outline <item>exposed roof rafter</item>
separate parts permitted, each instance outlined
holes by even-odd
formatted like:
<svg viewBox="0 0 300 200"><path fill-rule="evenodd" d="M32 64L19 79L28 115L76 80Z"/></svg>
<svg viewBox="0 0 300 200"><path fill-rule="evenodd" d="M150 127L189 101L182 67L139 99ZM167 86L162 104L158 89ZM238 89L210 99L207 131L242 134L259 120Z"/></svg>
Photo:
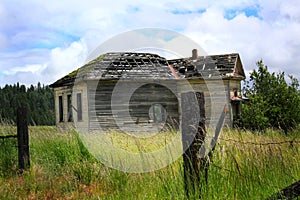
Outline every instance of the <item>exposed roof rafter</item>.
<svg viewBox="0 0 300 200"><path fill-rule="evenodd" d="M189 58L184 58L168 60L156 54L146 53L120 52L110 52L102 55L60 79L49 86L54 87L58 87L72 85L74 84L75 80L107 80L130 79L160 79L164 80L169 79L196 79L209 77L210 78L235 78L241 80L245 78L245 75L239 55L236 53L220 55L200 56L195 59ZM175 71L170 70L170 64L174 70Z"/></svg>

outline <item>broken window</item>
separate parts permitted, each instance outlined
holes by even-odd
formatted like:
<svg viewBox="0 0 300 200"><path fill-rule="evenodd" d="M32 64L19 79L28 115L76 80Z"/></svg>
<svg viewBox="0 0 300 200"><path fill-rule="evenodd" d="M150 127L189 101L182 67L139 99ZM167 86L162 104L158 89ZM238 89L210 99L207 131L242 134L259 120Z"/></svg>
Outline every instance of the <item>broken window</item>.
<svg viewBox="0 0 300 200"><path fill-rule="evenodd" d="M63 100L62 96L59 96L59 121L62 122L63 122Z"/></svg>
<svg viewBox="0 0 300 200"><path fill-rule="evenodd" d="M68 118L68 122L72 122L73 121L72 110L72 96L71 95L67 95L67 108L68 106L67 112Z"/></svg>
<svg viewBox="0 0 300 200"><path fill-rule="evenodd" d="M77 96L77 121L82 121L82 97L81 93L78 93Z"/></svg>

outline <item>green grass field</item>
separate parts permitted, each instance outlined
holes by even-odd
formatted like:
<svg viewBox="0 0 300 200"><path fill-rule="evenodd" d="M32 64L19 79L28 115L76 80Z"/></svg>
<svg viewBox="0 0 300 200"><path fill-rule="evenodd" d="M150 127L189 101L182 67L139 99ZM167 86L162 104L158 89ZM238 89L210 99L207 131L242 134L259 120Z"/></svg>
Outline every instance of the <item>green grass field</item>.
<svg viewBox="0 0 300 200"><path fill-rule="evenodd" d="M74 131L58 133L54 127L29 127L30 139L31 168L20 175L17 171L17 156L16 139L11 138L0 141L0 199L148 199L186 199L184 190L182 160L178 160L164 169L152 172L140 174L127 173L108 168L91 156L76 136ZM295 130L293 134L285 136L278 132L271 130L260 134L234 130L224 130L213 154L209 171L208 184L203 190L202 199L264 199L281 189L300 179L300 131ZM133 146L138 144L125 139L119 140L118 145L136 151L141 148ZM15 132L15 127L0 127L1 133L10 134ZM152 143L164 144L157 142L157 136ZM145 143L147 147L151 148L151 143Z"/></svg>

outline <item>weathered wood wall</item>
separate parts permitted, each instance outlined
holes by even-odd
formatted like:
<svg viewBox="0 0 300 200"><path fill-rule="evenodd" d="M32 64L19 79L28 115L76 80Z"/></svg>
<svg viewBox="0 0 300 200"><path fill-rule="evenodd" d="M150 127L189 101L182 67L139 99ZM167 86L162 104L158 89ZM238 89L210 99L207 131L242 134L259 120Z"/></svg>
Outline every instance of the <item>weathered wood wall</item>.
<svg viewBox="0 0 300 200"><path fill-rule="evenodd" d="M124 110L127 105L123 105L124 100L123 97L128 96L127 90L119 91L119 101L118 114L122 119L118 120L126 122L121 126L128 126L134 123L144 124L144 127L150 127L153 125L149 123L149 109L152 104L159 103L165 107L169 115L168 122L179 125L180 119L180 97L181 93L192 91L204 93L206 103L205 108L207 120L207 126L212 125L212 127L217 123L219 115L213 112L217 110L221 112L226 104L226 116L224 126L232 127L234 111L233 113L230 99L236 89L240 95L241 85L239 80L210 80L209 84L202 80L196 80L180 81L170 80L149 80L149 85L142 87L132 94L129 117L124 115ZM111 101L112 93L116 85L117 81L107 80L98 81L80 82L75 84L74 88L70 87L65 87L55 88L55 98L56 124L59 130L63 130L76 126L76 128L84 131L106 129L116 129L121 124L117 124L111 110ZM76 93L82 93L82 110L83 119L80 121L77 120L77 110ZM73 93L72 104L72 108L74 122L68 122L67 109L67 96ZM59 122L59 109L58 100L59 96L63 96L63 104L64 122ZM127 88L135 87L139 80L122 80ZM167 87L163 87L164 83Z"/></svg>
<svg viewBox="0 0 300 200"><path fill-rule="evenodd" d="M76 126L77 129L86 131L87 129L88 131L88 123L89 119L88 112L89 105L88 104L89 102L87 96L87 86L86 82L79 82L74 85L74 87L69 86L59 87L54 89L55 97L55 105L56 125L57 129L61 131L63 130L67 130ZM82 100L82 120L78 121L77 118L77 102L76 95L81 92ZM71 100L72 108L72 116L73 120L72 121L68 121L68 98L67 100L68 95L72 95L72 102ZM59 114L59 96L62 96L63 104L63 121L60 121Z"/></svg>
<svg viewBox="0 0 300 200"><path fill-rule="evenodd" d="M167 123L172 126L177 123L177 126L179 121L178 112L178 103L176 94L177 88L176 83L170 82L164 86L161 84L154 81L144 81L140 82L136 80L132 81L127 81L102 81L90 83L88 92L89 100L89 129L94 130L105 129L103 130L114 129L119 129L120 125L124 129L131 131L148 131L153 129L151 128L159 127L163 124L159 123L152 123L149 114L150 107L155 104L159 104L163 106L167 114ZM112 99L113 93L116 87L120 87L125 90L119 90L113 101ZM132 94L128 94L129 88L134 88L141 83L143 84L135 90ZM114 114L112 111L112 101L113 103ZM172 87L169 89L166 87Z"/></svg>
<svg viewBox="0 0 300 200"><path fill-rule="evenodd" d="M59 131L66 130L69 128L73 127L73 123L72 122L68 122L67 117L67 95L73 94L72 93L72 88L65 86L63 87L56 88L54 89L55 99L55 110L56 126ZM60 121L59 104L59 96L63 97L62 98L63 108L63 121Z"/></svg>
<svg viewBox="0 0 300 200"><path fill-rule="evenodd" d="M229 103L228 92L228 87L226 87L226 83L221 84L219 83L223 81L221 80L210 80L209 86L204 80L189 80L189 86L188 84L187 86L185 82L179 82L181 93L182 93L191 91L191 87L194 92L203 92L204 94L205 100L206 124L208 128L211 125L213 128L217 123L221 112L224 108L224 104L228 105L227 106L227 109L230 113L231 108ZM224 124L226 126L231 126L232 122L231 118L229 112L226 117L226 120Z"/></svg>
<svg viewBox="0 0 300 200"><path fill-rule="evenodd" d="M234 95L234 91L237 91L240 96L241 94L241 84L239 80L227 79L223 80L206 80L208 81L200 80L189 80L190 84L194 90L194 91L203 92L205 97L205 109L206 113L207 125L216 124L219 116L216 116L213 110L219 111L223 111L224 107L224 104L226 104L226 108L225 112L227 113L224 122L224 126L228 127L232 127L233 123L233 116L234 114L232 108L232 103L230 98ZM182 87L182 92L186 92L188 87ZM241 110L238 111L241 112Z"/></svg>

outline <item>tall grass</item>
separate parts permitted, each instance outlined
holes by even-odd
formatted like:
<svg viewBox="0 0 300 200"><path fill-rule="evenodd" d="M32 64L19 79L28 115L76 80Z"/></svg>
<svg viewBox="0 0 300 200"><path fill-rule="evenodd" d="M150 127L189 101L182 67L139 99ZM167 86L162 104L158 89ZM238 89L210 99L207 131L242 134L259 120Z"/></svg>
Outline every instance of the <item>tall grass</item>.
<svg viewBox="0 0 300 200"><path fill-rule="evenodd" d="M2 161L16 155L0 152L0 199L186 199L184 189L182 160L180 159L163 169L157 171L141 174L131 174L108 168L92 157L81 142L75 132L56 133L55 127L30 127L29 133L30 137L31 168L23 174L11 173L3 175L9 168L11 172L15 170L14 164L7 166ZM271 130L262 134L233 130L224 130L211 159L207 186L202 191L202 199L264 199L284 187L300 179L300 144L300 135L297 130L293 135L285 136L276 131ZM123 144L117 139L119 146L136 151L133 141L124 140ZM5 140L1 145L1 149L10 147L9 140ZM147 147L152 145L147 143L143 144ZM11 152L16 151L12 146Z"/></svg>
<svg viewBox="0 0 300 200"><path fill-rule="evenodd" d="M16 173L17 166L18 162L17 147L17 139L15 138L8 138L6 139L0 139L0 177L7 177L11 176ZM9 136L16 135L16 128L12 122L6 121L2 119L0 119L0 135L3 136Z"/></svg>

